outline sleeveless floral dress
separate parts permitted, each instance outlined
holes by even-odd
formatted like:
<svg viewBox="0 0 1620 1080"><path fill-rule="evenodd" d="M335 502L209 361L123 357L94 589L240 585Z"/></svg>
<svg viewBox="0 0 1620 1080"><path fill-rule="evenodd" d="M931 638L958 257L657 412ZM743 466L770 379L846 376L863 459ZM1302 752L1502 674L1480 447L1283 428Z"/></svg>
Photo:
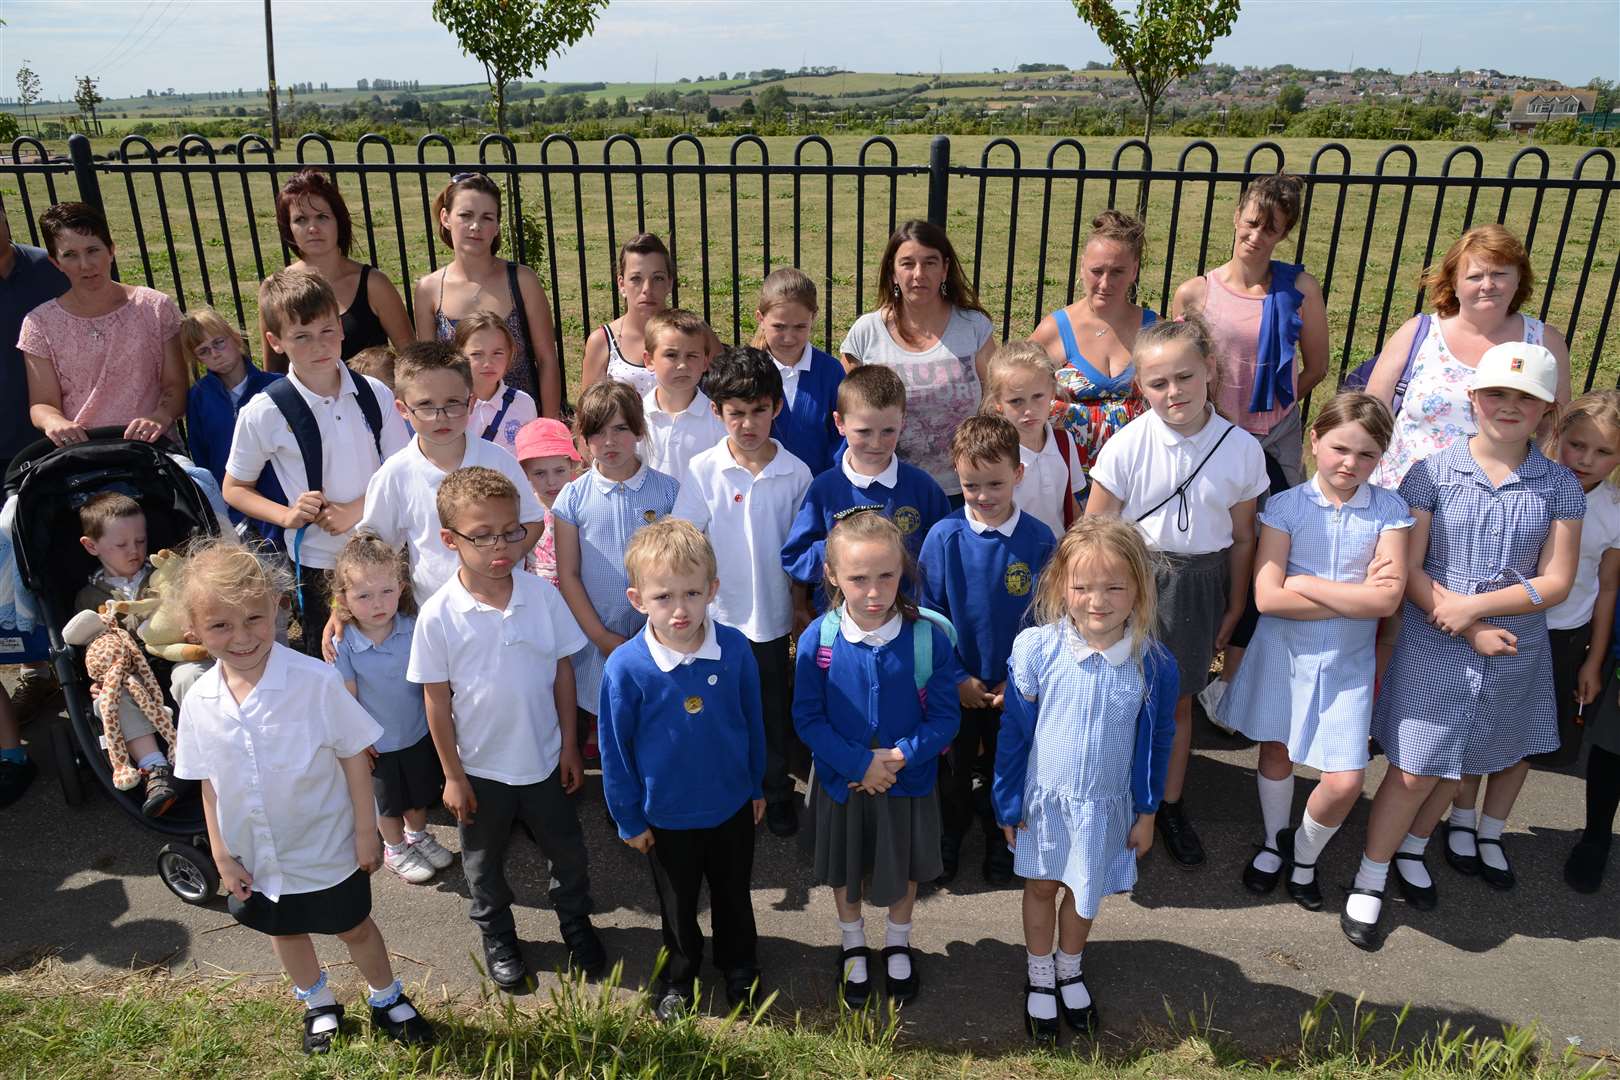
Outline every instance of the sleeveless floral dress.
<svg viewBox="0 0 1620 1080"><path fill-rule="evenodd" d="M1053 420L1071 433L1082 468L1089 472L1101 448L1114 433L1146 410L1146 403L1134 389L1134 365L1117 376L1109 377L1085 358L1080 349L1069 318L1062 308L1052 314L1064 348L1066 363L1055 370L1057 385L1068 394L1069 401L1054 401ZM1157 321L1157 314L1148 308L1142 311L1142 327Z"/></svg>

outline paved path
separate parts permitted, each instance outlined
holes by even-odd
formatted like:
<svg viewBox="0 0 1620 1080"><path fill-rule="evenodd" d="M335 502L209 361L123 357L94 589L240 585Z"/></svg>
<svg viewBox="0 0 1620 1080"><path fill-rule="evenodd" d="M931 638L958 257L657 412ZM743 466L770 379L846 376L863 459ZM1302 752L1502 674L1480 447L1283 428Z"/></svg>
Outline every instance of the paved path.
<svg viewBox="0 0 1620 1080"><path fill-rule="evenodd" d="M1211 855L1202 871L1181 872L1158 850L1148 857L1135 895L1106 901L1085 960L1088 982L1099 1002L1110 1042L1120 1046L1144 1027L1164 1026L1167 1006L1177 1017L1207 1020L1254 1056L1297 1040L1299 1015L1323 992L1357 997L1386 1017L1412 1001L1407 1034L1430 1031L1443 1020L1496 1035L1504 1024L1539 1020L1547 1038L1578 1039L1587 1050L1620 1048L1618 877L1598 896L1580 897L1563 886L1559 869L1578 828L1583 787L1573 775L1536 772L1525 789L1508 844L1522 883L1507 895L1455 874L1431 851L1442 907L1423 915L1396 901L1385 916L1393 931L1381 953L1363 954L1343 940L1337 925L1341 886L1352 878L1368 807L1365 799L1323 859L1329 909L1308 914L1282 896L1252 899L1237 879L1256 832L1252 750L1212 732L1201 732L1189 784L1189 804ZM49 756L45 717L24 729L42 772L26 798L0 815L5 870L0 875L0 968L17 968L50 953L87 978L136 965L274 974L275 965L261 937L236 926L220 905L188 908L171 896L154 872L155 855L165 839L136 825L99 789L78 809L64 806ZM1016 1043L1024 962L1017 891L987 889L978 878L980 840L967 844L959 883L924 899L914 917L924 991L905 1019L909 1038L961 1049ZM812 887L805 850L761 831L754 879L763 968L790 1008L821 1009L830 1000L836 932L829 891ZM405 977L454 994L474 994L478 979L468 957L477 947L459 867L432 884L411 887L383 871L374 880L375 913ZM659 941L654 892L644 859L615 840L602 809L599 780L593 775L578 804L590 847L597 922L612 956L624 958L628 984L642 984ZM511 859L521 932L532 965L549 970L562 962L554 917L545 909L543 864L535 847L518 839ZM457 847L455 830L439 812L433 830L448 847ZM881 915L868 919L871 940L881 945Z"/></svg>

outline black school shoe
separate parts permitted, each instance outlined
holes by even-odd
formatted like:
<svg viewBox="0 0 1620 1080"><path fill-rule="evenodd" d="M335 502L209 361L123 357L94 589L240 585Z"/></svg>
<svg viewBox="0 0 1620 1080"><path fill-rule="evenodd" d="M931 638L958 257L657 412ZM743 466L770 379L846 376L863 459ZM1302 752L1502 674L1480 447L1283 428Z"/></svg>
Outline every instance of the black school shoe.
<svg viewBox="0 0 1620 1080"><path fill-rule="evenodd" d="M1566 861L1563 872L1565 881L1573 890L1585 894L1596 893L1600 887L1603 879L1610 848L1610 842L1595 842L1583 838L1574 845Z"/></svg>
<svg viewBox="0 0 1620 1080"><path fill-rule="evenodd" d="M408 1046L430 1046L435 1040L435 1033L430 1023L416 1010L414 1005L406 995L401 993L394 1003L385 1007L371 1006L371 1022L373 1027L395 1041ZM411 1006L412 1015L402 1020L392 1020L389 1015L390 1010L401 1004Z"/></svg>
<svg viewBox="0 0 1620 1080"><path fill-rule="evenodd" d="M1310 911L1320 911L1324 902L1315 872L1316 863L1302 864L1295 861L1294 850L1297 827L1284 830L1278 834L1277 841L1283 860L1283 872L1288 876L1284 879L1286 892L1298 905ZM1291 872L1296 869L1311 870L1313 875L1310 882L1301 884L1294 882Z"/></svg>
<svg viewBox="0 0 1620 1080"><path fill-rule="evenodd" d="M943 831L940 839L942 871L934 880L935 885L941 887L948 885L958 876L960 855L963 836L958 833Z"/></svg>
<svg viewBox="0 0 1620 1080"><path fill-rule="evenodd" d="M1242 882L1248 891L1256 895L1268 895L1273 891L1287 866L1287 861L1283 857L1281 851L1268 845L1259 845L1256 855L1245 865L1242 875ZM1279 868L1269 872L1260 870L1255 862L1259 854L1268 852L1279 857Z"/></svg>
<svg viewBox="0 0 1620 1080"><path fill-rule="evenodd" d="M857 1010L864 1008L871 999L873 987L873 973L874 955L869 946L859 946L842 950L838 958L837 975L838 981L837 986L842 1002L850 1008ZM858 958L865 958L868 978L859 982L847 978L845 974L849 961Z"/></svg>
<svg viewBox="0 0 1620 1080"><path fill-rule="evenodd" d="M1032 994L1048 995L1057 998L1058 993L1055 987L1038 987L1026 982L1020 1007L1023 1017L1026 1033L1038 1044L1049 1047L1055 1046L1060 1036L1059 1020L1055 1016L1050 1019L1037 1018L1028 1012L1028 996Z"/></svg>
<svg viewBox="0 0 1620 1080"><path fill-rule="evenodd" d="M171 765L165 762L152 767L147 774L142 810L143 814L148 817L159 817L165 814L181 796L181 782L176 779Z"/></svg>
<svg viewBox="0 0 1620 1080"><path fill-rule="evenodd" d="M1491 866L1481 858L1479 862L1479 876L1491 887L1503 891L1511 889L1516 883L1516 877L1508 860L1501 840L1497 838L1476 838L1476 846L1491 845L1496 847L1503 860L1507 865L1507 869L1501 870Z"/></svg>
<svg viewBox="0 0 1620 1080"><path fill-rule="evenodd" d="M600 978L607 966L607 954L597 933L587 917L561 927L561 933L568 950L570 967L593 981Z"/></svg>
<svg viewBox="0 0 1620 1080"><path fill-rule="evenodd" d="M881 953L884 963L885 993L890 1003L897 1008L904 1006L915 1000L920 988L919 975L915 952L907 945L897 945L884 948ZM911 972L909 976L903 979L898 979L888 974L887 961L890 956L904 954L910 960Z"/></svg>
<svg viewBox="0 0 1620 1080"><path fill-rule="evenodd" d="M1063 1018L1076 1033L1094 1041L1100 1028L1099 1017L1094 998L1083 1008L1071 1009L1066 1005L1061 993L1063 987L1077 984L1084 987L1083 975L1077 975L1070 978L1057 978L1059 1012Z"/></svg>
<svg viewBox="0 0 1620 1080"><path fill-rule="evenodd" d="M1172 859L1181 868L1190 869L1202 864L1205 858L1205 853L1199 837L1186 816L1181 802L1172 803L1162 802L1156 815L1157 828Z"/></svg>
<svg viewBox="0 0 1620 1080"><path fill-rule="evenodd" d="M992 823L984 831L986 851L981 870L985 882L997 888L1005 888L1014 884L1014 853L1007 845L1001 829Z"/></svg>
<svg viewBox="0 0 1620 1080"><path fill-rule="evenodd" d="M345 1010L341 1003L333 1005L307 1009L303 1019L302 1050L307 1055L321 1055L330 1052L335 1037L340 1033L341 1025ZM330 1030L317 1033L314 1030L315 1021L326 1016L334 1016L339 1023Z"/></svg>
<svg viewBox="0 0 1620 1080"><path fill-rule="evenodd" d="M483 936L483 944L486 972L502 991L512 992L524 986L528 979L529 973L521 952L516 932Z"/></svg>
<svg viewBox="0 0 1620 1080"><path fill-rule="evenodd" d="M792 837L798 832L799 823L796 805L792 797L784 800L768 803L765 812L766 825L773 835L782 838Z"/></svg>
<svg viewBox="0 0 1620 1080"><path fill-rule="evenodd" d="M1378 951L1385 940L1381 927L1382 907L1380 907L1380 921L1369 923L1352 918L1347 911L1341 911L1340 923L1342 932L1351 943L1366 951ZM1383 902L1385 893L1381 890L1372 890L1352 887L1346 891L1348 895L1364 895L1377 897Z"/></svg>
<svg viewBox="0 0 1620 1080"><path fill-rule="evenodd" d="M1428 869L1423 855L1397 852L1393 858L1397 864L1394 868L1395 876L1401 893L1408 903L1418 911L1432 911L1437 907L1438 899L1437 887L1432 883L1426 887L1420 887L1407 880L1401 872L1398 864L1402 861L1415 862Z"/></svg>
<svg viewBox="0 0 1620 1080"><path fill-rule="evenodd" d="M756 970L749 969L731 972L724 975L724 982L728 1004L731 1009L741 1008L744 1013L752 1013L759 1008L766 995L761 978Z"/></svg>
<svg viewBox="0 0 1620 1080"><path fill-rule="evenodd" d="M668 984L654 991L654 1015L660 1021L667 1024L672 1023L691 1012L694 1007L694 1003L690 993L683 993Z"/></svg>
<svg viewBox="0 0 1620 1080"><path fill-rule="evenodd" d="M1441 826L1444 843L1444 852L1447 863L1456 871L1465 875L1472 876L1479 874L1482 864L1477 855L1463 856L1455 852L1449 842L1449 835L1453 832L1465 833L1475 837L1475 845L1477 853L1477 833L1475 828L1454 826L1448 821L1443 821Z"/></svg>

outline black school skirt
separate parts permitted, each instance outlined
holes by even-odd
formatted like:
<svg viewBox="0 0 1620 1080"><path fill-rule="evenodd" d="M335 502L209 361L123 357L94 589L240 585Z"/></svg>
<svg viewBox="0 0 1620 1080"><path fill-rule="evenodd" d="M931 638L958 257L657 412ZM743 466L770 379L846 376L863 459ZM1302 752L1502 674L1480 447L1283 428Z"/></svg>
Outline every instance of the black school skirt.
<svg viewBox="0 0 1620 1080"><path fill-rule="evenodd" d="M229 913L242 925L270 936L291 936L309 934L333 935L351 930L368 917L371 910L370 876L357 868L352 875L339 884L320 890L302 893L284 893L277 902L254 890L246 902L230 896L228 903Z"/></svg>

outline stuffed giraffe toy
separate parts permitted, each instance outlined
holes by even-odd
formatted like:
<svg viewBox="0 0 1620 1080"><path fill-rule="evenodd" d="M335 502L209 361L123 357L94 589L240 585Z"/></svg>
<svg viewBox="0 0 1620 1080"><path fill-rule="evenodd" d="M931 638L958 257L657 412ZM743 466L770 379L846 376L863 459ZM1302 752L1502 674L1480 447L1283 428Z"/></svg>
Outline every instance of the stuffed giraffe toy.
<svg viewBox="0 0 1620 1080"><path fill-rule="evenodd" d="M133 636L120 625L110 602L99 611L81 611L63 629L63 640L84 647L86 670L95 685L95 705L103 724L103 740L112 770L114 785L120 790L131 790L141 782L141 773L130 760L119 717L126 700L143 714L169 746L174 747L176 734L173 718L142 649Z"/></svg>

